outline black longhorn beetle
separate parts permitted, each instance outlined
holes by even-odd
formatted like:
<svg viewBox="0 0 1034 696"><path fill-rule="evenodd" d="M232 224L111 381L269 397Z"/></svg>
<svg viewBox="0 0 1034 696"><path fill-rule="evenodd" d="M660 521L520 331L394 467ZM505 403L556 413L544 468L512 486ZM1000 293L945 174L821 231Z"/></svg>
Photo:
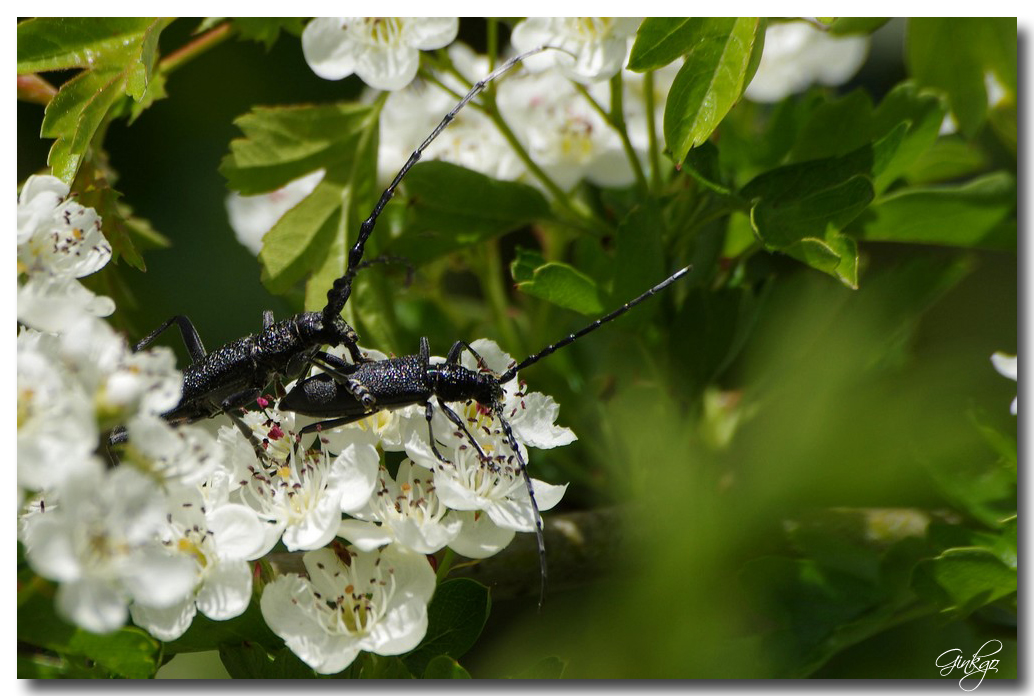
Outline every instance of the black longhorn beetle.
<svg viewBox="0 0 1034 696"><path fill-rule="evenodd" d="M534 513L541 575L540 608L546 585L546 560L541 518L526 465L503 411L503 385L513 380L519 371L546 357L621 315L685 275L691 268L686 266L650 289L599 319L497 374L486 368L480 355L465 342L459 341L453 344L444 363L431 364L428 340L421 337L419 354L374 361L360 361L349 363L332 355L330 360L314 360L325 371L301 380L279 401L278 409L328 419L302 428L300 435L357 421L377 412L424 403L431 448L437 459L449 465L437 448L431 423L434 401L450 421L462 431L485 465L492 466L492 462L467 429L462 418L445 403L475 401L498 420L524 480ZM469 369L459 363L463 349L471 353L481 367L480 372Z"/></svg>
<svg viewBox="0 0 1034 696"><path fill-rule="evenodd" d="M361 224L356 241L349 252L345 274L333 282L323 311L304 312L275 323L270 311L263 312L263 329L207 353L196 329L187 316L175 315L137 343L133 350L142 350L174 323L178 326L192 362L183 371L183 388L179 404L162 416L171 423L188 423L222 414L227 415L248 439L260 459L265 459L264 449L253 432L235 411L253 402L261 395L263 389L277 378L287 381L304 375L311 365L334 361L335 357L322 351L321 346L344 346L355 363L366 362L357 345L359 338L355 330L341 318L340 314L350 296L356 272L365 265L362 260L365 245L380 215L404 177L420 158L423 152L457 115L459 111L491 82L528 56L545 50L541 47L513 57L474 85L412 154L380 197L368 218ZM124 441L126 437L124 429L116 429L111 436L112 443Z"/></svg>

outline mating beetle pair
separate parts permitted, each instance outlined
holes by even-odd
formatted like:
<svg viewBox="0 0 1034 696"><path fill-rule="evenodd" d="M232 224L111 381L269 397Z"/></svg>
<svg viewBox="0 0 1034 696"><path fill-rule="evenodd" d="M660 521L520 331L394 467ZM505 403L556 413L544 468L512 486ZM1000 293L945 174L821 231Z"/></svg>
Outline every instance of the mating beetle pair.
<svg viewBox="0 0 1034 696"><path fill-rule="evenodd" d="M305 429L303 433L356 421L382 410L424 404L432 451L441 462L449 463L438 451L431 423L436 405L458 428L483 459L488 459L458 414L447 403L475 400L498 420L524 480L534 514L543 589L546 581L546 563L541 519L525 461L502 408L503 385L515 378L517 372L616 318L686 274L689 268L681 269L657 285L593 323L534 354L499 374L484 370L470 370L459 363L463 350L469 350L482 365L480 357L464 341L455 342L444 363L431 364L428 341L422 338L418 354L372 361L358 349L358 333L339 316L350 296L357 271L364 266L363 251L378 218L411 167L464 106L490 82L540 48L512 58L473 87L410 156L359 229L358 238L350 250L345 274L333 283L321 312L305 312L275 323L268 311L263 316L263 330L206 353L196 330L185 316L174 316L137 344L137 350L147 345L174 323L179 327L192 361L184 371L183 393L179 404L164 415L171 423L190 422L225 413L246 436L260 459L266 460L265 448L238 414L238 410L254 402L271 382L301 380L278 402L279 409L328 419ZM343 346L352 360L346 361L322 350L322 346ZM305 377L313 365L324 370L320 374Z"/></svg>

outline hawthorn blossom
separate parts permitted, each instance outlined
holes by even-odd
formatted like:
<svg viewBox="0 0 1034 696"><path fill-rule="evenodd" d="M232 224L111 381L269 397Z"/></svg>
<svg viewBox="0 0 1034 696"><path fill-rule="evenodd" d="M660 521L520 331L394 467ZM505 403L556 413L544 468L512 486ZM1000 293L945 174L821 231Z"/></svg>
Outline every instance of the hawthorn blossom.
<svg viewBox="0 0 1034 696"><path fill-rule="evenodd" d="M628 160L618 135L567 79L553 71L519 75L499 85L497 101L501 112L532 160L562 189L567 190L586 178L600 185L620 187L629 185L634 179L632 165Z"/></svg>
<svg viewBox="0 0 1034 696"><path fill-rule="evenodd" d="M225 502L218 505L207 504L197 489L184 487L178 490L170 504L169 526L161 542L172 552L193 560L195 575L194 590L180 601L167 607L156 607L136 601L129 608L135 623L160 640L169 641L180 637L189 627L198 610L212 620L226 620L242 614L250 602L252 591L252 573L247 561L261 556L263 541L263 526L254 511L243 505Z"/></svg>
<svg viewBox="0 0 1034 696"><path fill-rule="evenodd" d="M125 425L129 443L122 458L127 462L159 475L164 481L187 486L199 485L208 479L219 464L223 453L214 436L199 425L183 424L173 426L156 414L141 413L130 418Z"/></svg>
<svg viewBox="0 0 1034 696"><path fill-rule="evenodd" d="M997 372L1004 377L1016 381L1018 377L1018 356L1013 355L1009 355L999 351L995 353L991 356L991 360L994 367ZM1010 411L1013 415L1017 415L1017 405L1018 397L1013 399L1010 407Z"/></svg>
<svg viewBox="0 0 1034 696"><path fill-rule="evenodd" d="M389 183L409 156L457 103L457 97L440 86L415 80L407 88L389 93L380 115L380 135L378 157L378 180ZM421 159L447 161L501 180L514 180L526 172L523 163L487 116L474 108L464 108L425 151ZM458 72L472 84L489 73L488 56L478 55L464 44L454 43L448 49L449 59ZM435 76L456 94L466 93L469 87L450 73L442 73Z"/></svg>
<svg viewBox="0 0 1034 696"><path fill-rule="evenodd" d="M449 544L458 535L462 522L441 503L436 494L432 478L425 467L414 466L408 458L399 465L397 476L394 480L382 466L380 471L378 488L366 507L351 514L357 519L343 519L337 534L353 543L359 550L369 551L392 542L396 542L418 553L432 554Z"/></svg>
<svg viewBox="0 0 1034 696"><path fill-rule="evenodd" d="M329 548L310 551L303 558L309 579L293 574L279 577L265 587L260 604L265 621L296 655L319 673L332 674L347 668L362 651L385 655L397 655L415 649L427 631L427 605L435 588L435 574L424 556L392 544L378 551L364 552L340 547L337 553Z"/></svg>
<svg viewBox="0 0 1034 696"><path fill-rule="evenodd" d="M228 456L228 460L242 467L238 472L238 487L234 493L235 499L253 509L266 522L264 552L268 552L280 539L289 550L312 550L328 544L335 537L342 512L364 507L373 492L380 460L371 438L354 440L337 455L332 455L327 449L305 450L298 446L293 424L293 414L274 412L274 418L255 411L244 418L266 447L267 462L256 458L250 445L235 427L236 435L227 435L222 442L231 441L238 454Z"/></svg>
<svg viewBox="0 0 1034 696"><path fill-rule="evenodd" d="M257 256L261 250L263 238L286 213L313 192L323 178L326 170L320 169L294 180L282 187L267 193L249 196L245 196L233 191L229 194L225 202L230 225L238 241L252 253Z"/></svg>
<svg viewBox="0 0 1034 696"><path fill-rule="evenodd" d="M96 272L111 259L112 249L101 231L101 219L92 208L86 208L69 198L69 187L57 178L48 176L30 176L23 186L18 199L17 221L18 287L17 312L20 323L45 331L59 331L83 313L104 317L114 311L114 304L109 298L96 295L80 284L77 279Z"/></svg>
<svg viewBox="0 0 1034 696"><path fill-rule="evenodd" d="M155 347L145 351L132 351L121 334L116 333L106 322L85 314L55 338L57 354L67 370L85 391L93 406L98 421L106 427L122 424L136 413L158 415L176 406L181 396L183 375L175 368L175 356L171 349L164 347Z"/></svg>
<svg viewBox="0 0 1034 696"><path fill-rule="evenodd" d="M189 594L195 583L195 566L189 558L170 553L158 538L166 524L166 501L154 480L130 467L107 469L95 458L93 466L73 473L56 487L56 503L23 519L21 534L28 562L37 573L59 583L56 599L57 611L69 621L96 634L116 630L125 623L129 602L136 601L157 608L172 607Z"/></svg>
<svg viewBox="0 0 1034 696"><path fill-rule="evenodd" d="M546 449L567 445L578 438L569 428L554 425L559 413L559 407L553 398L538 392L528 392L524 383L516 377L503 385L502 411L511 427L518 442L535 448ZM494 342L488 339L478 339L471 343L471 348L481 356L484 366L500 375L516 362ZM494 423L494 419L482 409L478 409L472 404L467 404L461 414L474 421L476 429L480 431ZM473 370L478 370L478 361L468 352L464 352L460 360L463 365Z"/></svg>
<svg viewBox="0 0 1034 696"><path fill-rule="evenodd" d="M416 75L419 67L419 51L442 48L452 42L458 33L459 23L456 17L415 18L397 17L366 18L360 17L325 17L312 20L305 28L302 35L302 46L305 60L316 74L324 79L337 80L355 73L369 86L382 90L398 90L409 84Z"/></svg>
<svg viewBox="0 0 1034 696"><path fill-rule="evenodd" d="M531 70L542 70L555 66L567 78L583 83L590 83L608 80L623 67L629 48L629 44L640 24L640 19L630 17L610 18L588 17L530 17L519 23L511 33L511 43L520 53L542 46L558 48L528 58L528 64Z"/></svg>
<svg viewBox="0 0 1034 696"><path fill-rule="evenodd" d="M93 466L95 449L99 433L91 401L86 392L65 369L56 351L53 337L28 328L21 328L17 340L17 480L20 487L35 490L51 488L78 471Z"/></svg>
<svg viewBox="0 0 1034 696"><path fill-rule="evenodd" d="M763 54L755 76L744 92L746 97L757 102L777 102L789 95L803 91L816 82L832 87L847 82L861 67L868 53L869 40L867 36L834 36L805 22L794 21L768 25L766 32Z"/></svg>
<svg viewBox="0 0 1034 696"><path fill-rule="evenodd" d="M449 464L423 456L416 462L433 469L434 487L439 500L448 508L459 511L483 511L495 526L509 530L532 533L537 527L536 517L519 462L514 454L498 454L483 460L472 447L458 446L443 453ZM539 512L550 509L559 503L568 485L554 485L535 479L530 480Z"/></svg>

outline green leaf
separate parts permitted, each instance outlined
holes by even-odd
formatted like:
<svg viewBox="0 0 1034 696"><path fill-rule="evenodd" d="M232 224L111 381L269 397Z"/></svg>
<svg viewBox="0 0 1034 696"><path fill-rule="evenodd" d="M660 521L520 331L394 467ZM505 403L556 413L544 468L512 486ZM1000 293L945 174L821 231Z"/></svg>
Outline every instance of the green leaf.
<svg viewBox="0 0 1034 696"><path fill-rule="evenodd" d="M454 660L462 656L474 645L487 620L490 609L489 589L471 579L459 578L445 581L438 586L428 608L428 630L418 647L402 658L406 666L412 674L424 674L435 657L446 656Z"/></svg>
<svg viewBox="0 0 1034 696"><path fill-rule="evenodd" d="M649 17L644 19L639 28L629 58L628 69L637 72L657 69L666 65L692 50L696 37L696 24L692 18L676 17Z"/></svg>
<svg viewBox="0 0 1034 696"><path fill-rule="evenodd" d="M997 238L993 235L999 224L1005 221L1016 208L1016 183L1012 176L1003 172L986 175L961 185L905 188L900 189L880 200L858 224L860 238L866 240L934 244L965 247L986 246L1015 251L1017 239Z"/></svg>
<svg viewBox="0 0 1034 696"><path fill-rule="evenodd" d="M682 162L691 148L699 145L708 138L741 95L746 85L746 79L759 26L759 18L691 18L686 29L691 47L687 54L686 60L675 79L669 92L664 115L664 132L667 145L677 163Z"/></svg>
<svg viewBox="0 0 1034 696"><path fill-rule="evenodd" d="M984 122L987 114L987 95L984 79L985 70L995 66L1006 75L1005 82L1010 80L1009 74L1014 74L1016 59L1016 21L975 18L927 17L910 19L908 25L906 55L911 73L919 84L941 90L946 96L962 133L972 137Z"/></svg>
<svg viewBox="0 0 1034 696"><path fill-rule="evenodd" d="M733 191L723 182L719 162L719 150L712 142L706 142L690 150L683 164L683 169L701 184L723 196L733 196Z"/></svg>
<svg viewBox="0 0 1034 696"><path fill-rule="evenodd" d="M471 679L471 675L457 662L452 658L445 655L438 655L429 662L423 674L423 679Z"/></svg>
<svg viewBox="0 0 1034 696"><path fill-rule="evenodd" d="M17 50L18 74L55 70L83 68L89 70L124 69L128 58L136 53L142 67L150 74L156 49L157 34L172 21L154 18L72 17L57 18L48 17L27 20L17 25Z"/></svg>
<svg viewBox="0 0 1034 696"><path fill-rule="evenodd" d="M99 635L78 628L67 623L55 613L52 596L45 592L37 592L18 606L17 636L20 642L40 647L68 656L80 656L94 662L108 672L108 676L116 676L128 678L152 678L159 666L159 643L144 631L132 626L122 628L107 634Z"/></svg>
<svg viewBox="0 0 1034 696"><path fill-rule="evenodd" d="M874 198L871 175L900 140L901 129L875 145L867 145L845 155L783 166L760 175L742 189L741 196L752 201L751 220L756 236L769 249L785 251L787 247L805 238L826 239L828 225L841 229L862 212ZM824 262L820 266L824 271L828 262ZM825 255L820 249L810 250Z"/></svg>
<svg viewBox="0 0 1034 696"><path fill-rule="evenodd" d="M53 175L68 183L72 181L95 134L110 110L126 92L125 73L118 71L87 71L65 83L46 109L41 132L42 137L56 139L48 156L48 164L52 170Z"/></svg>
<svg viewBox="0 0 1034 696"><path fill-rule="evenodd" d="M379 110L377 106L343 103L328 105L279 107L258 107L233 122L244 132L244 138L231 140L229 153L220 164L220 173L227 178L229 187L245 195L252 195L272 191L317 169L336 166L348 171L355 157L355 152L363 132L376 126Z"/></svg>
<svg viewBox="0 0 1034 696"><path fill-rule="evenodd" d="M537 189L522 183L498 180L451 163L435 161L418 164L411 170L405 183L409 217L403 233L384 252L406 258L419 264L453 251L478 244L490 238L519 228L532 222L550 218L550 205Z"/></svg>
<svg viewBox="0 0 1034 696"><path fill-rule="evenodd" d="M916 569L913 584L917 592L933 600L946 609L964 615L980 607L1017 592L1017 576L1016 569L1007 565L990 550L977 547L948 549L938 557L919 564Z"/></svg>
<svg viewBox="0 0 1034 696"><path fill-rule="evenodd" d="M648 200L632 210L619 224L616 236L616 245L614 257L613 287L610 296L618 302L625 302L630 298L635 297L654 285L667 274L661 239L667 238L665 231L665 224L661 209L654 201ZM646 321L653 312L648 308L643 306L635 315L633 321Z"/></svg>
<svg viewBox="0 0 1034 696"><path fill-rule="evenodd" d="M532 280L536 269L546 263L544 258L541 253L536 250L528 249L521 247L517 247L515 260L511 262L510 269L511 275L515 283L530 281Z"/></svg>
<svg viewBox="0 0 1034 696"><path fill-rule="evenodd" d="M171 20L139 20L125 24L116 24L116 47L103 33L111 29L105 19L84 19L62 23L66 20L31 20L18 26L20 35L24 25L29 46L26 50L26 69L52 69L56 67L90 67L65 83L47 106L41 130L41 137L56 139L47 158L53 174L67 183L71 183L95 135L126 94L137 101L153 101L154 93L147 92L156 60L159 34ZM44 38L52 34L59 39L48 42Z"/></svg>
<svg viewBox="0 0 1034 696"><path fill-rule="evenodd" d="M921 91L913 82L905 82L898 85L887 94L874 113L872 128L873 138L878 139L887 135L904 122L908 126L901 142L881 170L877 172L876 189L881 192L907 171L922 155L939 141L939 131L945 115L945 109L940 99L929 91Z"/></svg>
<svg viewBox="0 0 1034 696"><path fill-rule="evenodd" d="M1017 18L1013 17L980 17L968 26L974 35L975 51L980 57L981 65L992 72L1011 95L1015 95L1017 90L1018 46Z"/></svg>
<svg viewBox="0 0 1034 696"><path fill-rule="evenodd" d="M348 244L354 240L361 215L365 216L372 204L378 137L378 116L382 100L372 105L341 104L279 108L257 108L234 122L245 132L245 138L234 140L219 169L233 188L249 196L271 191L315 170L324 169L324 176L313 192L288 211L264 237L259 259L263 267L262 281L273 293L285 293L298 281L312 273L306 289L306 308L315 309L324 306L327 289L344 272Z"/></svg>
<svg viewBox="0 0 1034 696"><path fill-rule="evenodd" d="M890 18L886 17L836 17L828 26L829 33L833 35L867 34L871 34L888 22Z"/></svg>
<svg viewBox="0 0 1034 696"><path fill-rule="evenodd" d="M598 288L593 280L571 266L560 262L549 262L536 268L530 280L516 282L518 289L525 293L586 315L594 315L602 312L603 306Z"/></svg>
<svg viewBox="0 0 1034 696"><path fill-rule="evenodd" d="M937 138L933 144L916 159L904 174L905 180L913 185L935 183L960 178L988 168L988 158L982 148L956 134Z"/></svg>
<svg viewBox="0 0 1034 696"><path fill-rule="evenodd" d="M796 142L789 156L790 161L799 162L843 155L869 143L872 138L873 105L867 93L858 89L839 99L819 105L813 112L803 126Z"/></svg>
<svg viewBox="0 0 1034 696"><path fill-rule="evenodd" d="M858 289L858 254L857 245L854 239L829 228L825 238L805 237L783 249L784 253L793 257L809 266L832 276L851 289Z"/></svg>

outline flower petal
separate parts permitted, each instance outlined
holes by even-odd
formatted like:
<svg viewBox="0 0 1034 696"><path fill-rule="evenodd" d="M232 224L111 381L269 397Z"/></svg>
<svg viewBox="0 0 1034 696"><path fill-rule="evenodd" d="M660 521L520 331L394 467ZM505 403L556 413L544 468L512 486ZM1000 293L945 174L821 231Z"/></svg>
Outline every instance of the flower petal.
<svg viewBox="0 0 1034 696"><path fill-rule="evenodd" d="M247 608L252 594L252 576L249 564L242 560L219 562L206 573L204 582L196 598L197 608L208 617L215 620L225 620L241 615Z"/></svg>
<svg viewBox="0 0 1034 696"><path fill-rule="evenodd" d="M302 35L303 56L310 67L319 77L330 80L338 80L355 73L357 44L347 38L347 33L343 27L341 18L322 17L312 20L304 29Z"/></svg>
<svg viewBox="0 0 1034 696"><path fill-rule="evenodd" d="M416 17L414 18L405 18L405 24L403 30L403 39L408 45L421 50L431 50L445 47L455 39L458 33L459 25L459 17Z"/></svg>
<svg viewBox="0 0 1034 696"><path fill-rule="evenodd" d="M130 606L130 613L134 623L148 631L154 637L163 641L172 641L183 635L190 626L197 610L192 598L187 598L180 602L165 608L159 608L151 607L135 602Z"/></svg>
<svg viewBox="0 0 1034 696"><path fill-rule="evenodd" d="M449 543L449 547L457 553L469 558L486 558L496 554L508 545L513 539L516 533L513 529L504 528L495 524L488 515L471 512L454 513L462 522L462 526L458 536Z"/></svg>

